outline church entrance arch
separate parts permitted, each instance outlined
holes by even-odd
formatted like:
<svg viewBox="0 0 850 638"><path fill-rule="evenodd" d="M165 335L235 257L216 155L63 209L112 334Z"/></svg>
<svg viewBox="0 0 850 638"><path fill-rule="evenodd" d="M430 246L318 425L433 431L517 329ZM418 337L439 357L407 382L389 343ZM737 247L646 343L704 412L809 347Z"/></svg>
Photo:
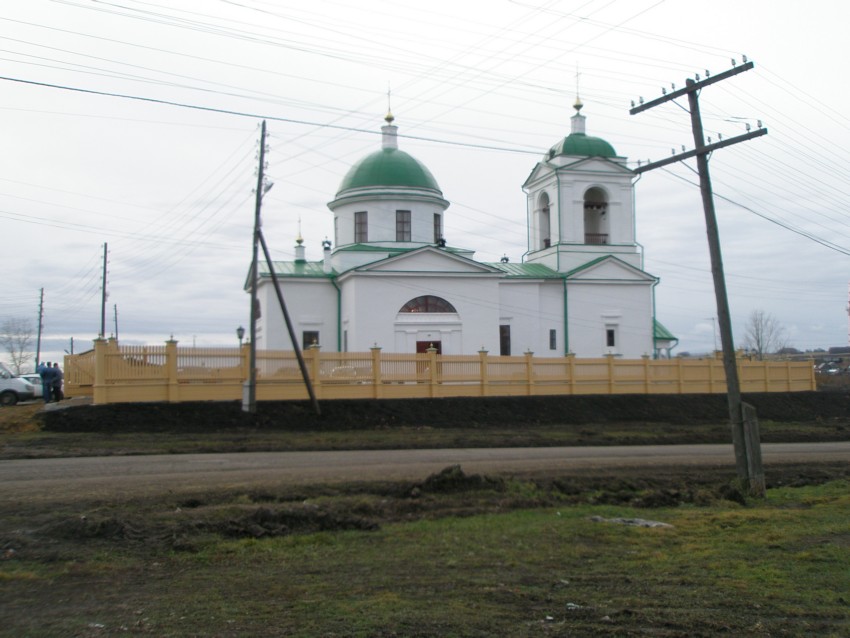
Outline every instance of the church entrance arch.
<svg viewBox="0 0 850 638"><path fill-rule="evenodd" d="M396 351L424 353L432 346L441 354L445 351L458 353L462 352L462 321L454 306L444 298L432 295L424 295L410 300L402 306L397 315L394 324Z"/></svg>
<svg viewBox="0 0 850 638"><path fill-rule="evenodd" d="M436 349L436 354L442 354L442 342L438 340L436 341L430 341L427 340L423 341L416 341L416 353L421 354L426 353L432 348Z"/></svg>

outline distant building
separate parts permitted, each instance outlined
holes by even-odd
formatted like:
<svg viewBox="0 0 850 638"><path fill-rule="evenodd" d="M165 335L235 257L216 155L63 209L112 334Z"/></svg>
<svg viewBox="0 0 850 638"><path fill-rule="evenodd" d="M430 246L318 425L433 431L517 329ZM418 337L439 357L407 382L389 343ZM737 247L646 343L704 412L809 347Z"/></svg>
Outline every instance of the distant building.
<svg viewBox="0 0 850 638"><path fill-rule="evenodd" d="M643 258L635 236L634 174L606 140L586 135L581 103L577 100L570 134L553 145L534 167L522 186L527 198L527 253L522 263L475 261L472 249L449 244L442 231L449 204L428 168L400 148L392 114L386 116L381 147L354 164L343 178L329 207L334 214L334 243L324 242L323 260L307 261L302 237L297 238L294 260L273 263L301 346L318 344L326 351L366 351L375 344L387 352L421 352L431 347L444 354L473 354L484 348L492 354L515 355L531 350L537 356L599 357L610 353L619 357L668 356L678 340L655 319L653 290L659 280L642 269ZM260 263L258 345L262 349L291 349L290 341L265 262Z"/></svg>

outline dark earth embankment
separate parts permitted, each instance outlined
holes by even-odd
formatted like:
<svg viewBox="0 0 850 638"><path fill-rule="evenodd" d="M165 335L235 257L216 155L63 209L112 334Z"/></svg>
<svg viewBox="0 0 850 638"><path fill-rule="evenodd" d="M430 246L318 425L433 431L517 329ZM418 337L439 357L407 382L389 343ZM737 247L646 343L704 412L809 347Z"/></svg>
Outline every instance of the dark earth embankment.
<svg viewBox="0 0 850 638"><path fill-rule="evenodd" d="M493 426L619 424L639 426L649 424L701 425L728 422L728 409L725 395L602 395L598 396L506 397L391 400L338 400L320 402L321 415L317 415L309 402L261 402L255 415L245 413L238 402L216 403L212 402L169 404L124 404L84 407L46 412L42 415L44 430L56 432L139 431L185 431L204 432L243 428L286 430L339 430L407 426L438 428L485 428ZM829 429L843 429L845 419L850 418L850 393L797 392L793 393L762 393L745 395L744 400L755 406L761 421L821 423Z"/></svg>

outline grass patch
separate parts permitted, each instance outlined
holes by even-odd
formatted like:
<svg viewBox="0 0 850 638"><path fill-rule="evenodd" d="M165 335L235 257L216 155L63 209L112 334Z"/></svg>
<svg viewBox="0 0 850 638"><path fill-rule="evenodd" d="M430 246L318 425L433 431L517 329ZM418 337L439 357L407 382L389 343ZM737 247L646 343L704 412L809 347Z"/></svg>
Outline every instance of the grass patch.
<svg viewBox="0 0 850 638"><path fill-rule="evenodd" d="M850 484L846 479L817 485L770 488L767 499L742 505L721 499L719 485L702 485L701 492L715 495L705 507L685 499L673 507L635 508L653 488L647 481L620 481L607 491L593 482L576 483L565 493L561 488L569 480L486 479L450 469L422 483L300 487L298 491L214 493L181 502L179 496L118 503L90 503L85 508L3 511L2 543L17 550L0 563L0 636L119 635L126 632L162 636L492 636L655 635L659 636L770 635L847 636L850 581L846 560L850 537L846 516L850 503ZM673 526L661 528L637 527L608 522L616 518L658 520ZM632 501L623 497L631 482Z"/></svg>

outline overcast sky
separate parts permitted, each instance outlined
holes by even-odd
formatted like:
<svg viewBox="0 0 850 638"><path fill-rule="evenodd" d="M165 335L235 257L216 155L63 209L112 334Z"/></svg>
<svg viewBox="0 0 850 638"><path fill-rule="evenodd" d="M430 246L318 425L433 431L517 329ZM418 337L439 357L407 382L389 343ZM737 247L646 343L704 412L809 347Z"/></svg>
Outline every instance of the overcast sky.
<svg viewBox="0 0 850 638"><path fill-rule="evenodd" d="M351 163L378 148L389 86L401 147L429 166L451 205L444 218L448 245L474 249L480 261L521 260L527 246L525 198L520 186L547 149L568 133L577 89L584 104L588 133L608 140L634 166L693 146L686 99L631 116L631 100L652 99L691 76L721 73L748 56L756 68L704 89L699 97L707 136L729 138L762 124L770 134L716 151L710 159L736 342L743 342L746 318L754 309L769 312L786 328L789 345L802 349L848 345L850 162L845 69L850 3L835 1L549 0L410 1L178 0L7 0L0 16L0 203L4 264L0 317L37 318L40 288L44 288L44 359L55 358L65 349L87 350L100 330L103 244L108 243L106 331L129 343L161 343L172 335L184 345L236 345L235 327L248 324L248 295L242 291L250 259L259 122L268 120L268 175L275 185L264 199L263 228L275 259L291 259L300 224L309 259L321 260L321 240L333 237L332 213L326 207ZM715 346L715 303L695 163L690 161L645 173L636 185L637 235L645 253L645 270L662 280L656 289L657 318L681 339L677 351L706 352Z"/></svg>

